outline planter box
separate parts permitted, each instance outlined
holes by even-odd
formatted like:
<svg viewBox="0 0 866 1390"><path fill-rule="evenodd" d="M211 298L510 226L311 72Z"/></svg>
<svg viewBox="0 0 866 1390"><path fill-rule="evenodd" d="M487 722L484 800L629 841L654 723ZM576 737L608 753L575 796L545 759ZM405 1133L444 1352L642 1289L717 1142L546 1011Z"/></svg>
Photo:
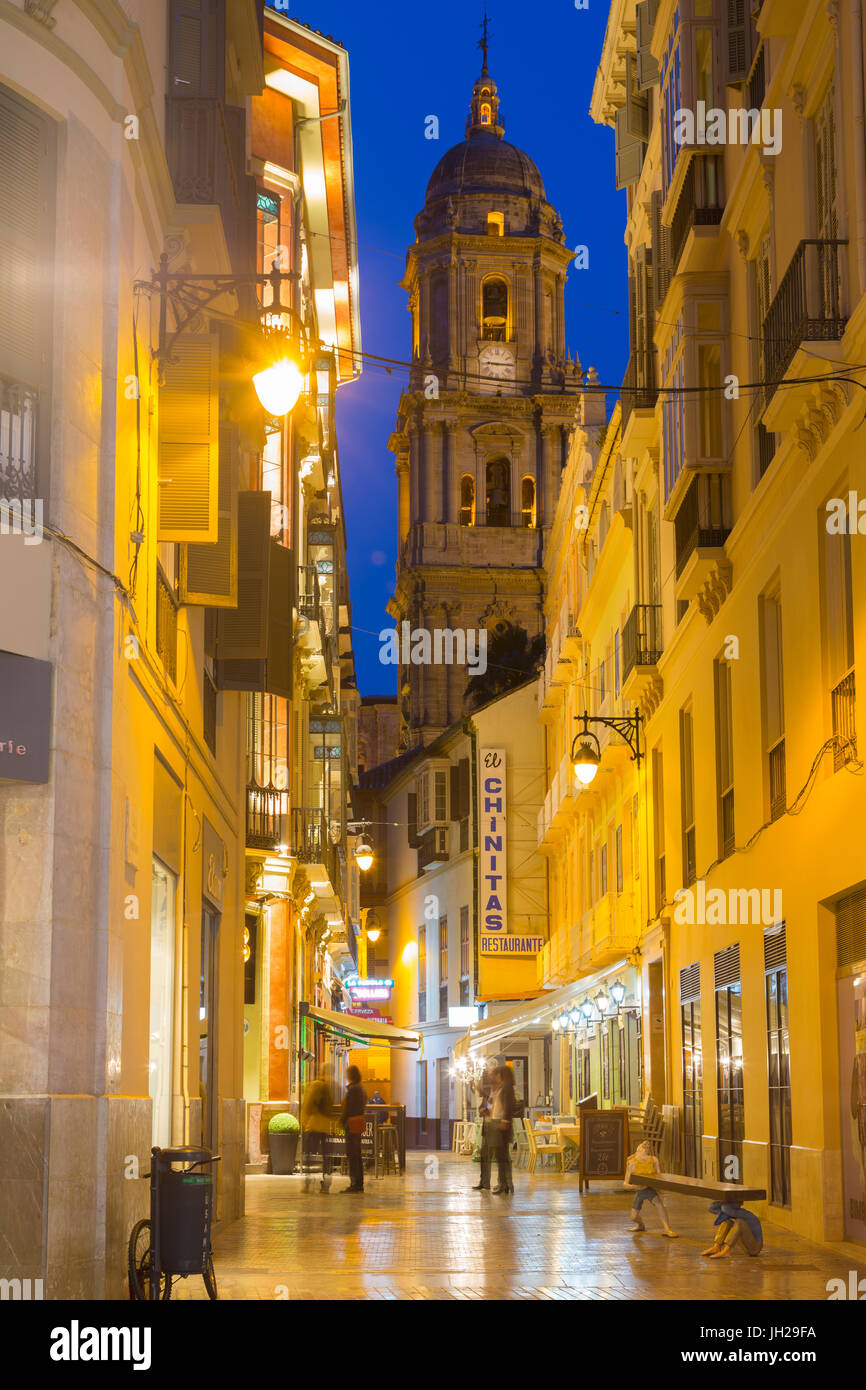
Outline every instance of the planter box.
<svg viewBox="0 0 866 1390"><path fill-rule="evenodd" d="M278 1175L288 1175L294 1173L297 1151L300 1135L296 1133L268 1133L271 1173Z"/></svg>

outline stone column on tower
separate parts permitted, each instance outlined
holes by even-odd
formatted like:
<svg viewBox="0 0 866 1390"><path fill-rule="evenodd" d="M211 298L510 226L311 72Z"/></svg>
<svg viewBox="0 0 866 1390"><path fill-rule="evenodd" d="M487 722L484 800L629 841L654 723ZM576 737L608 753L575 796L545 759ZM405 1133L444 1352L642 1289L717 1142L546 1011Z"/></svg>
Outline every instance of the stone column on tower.
<svg viewBox="0 0 866 1390"><path fill-rule="evenodd" d="M443 424L442 515L443 522L453 524L459 522L460 494L460 475L457 454L457 425L455 421L447 420Z"/></svg>
<svg viewBox="0 0 866 1390"><path fill-rule="evenodd" d="M398 482L398 527L399 539L401 547L408 537L410 525L410 491L409 460L408 453L400 452L397 456L396 471Z"/></svg>
<svg viewBox="0 0 866 1390"><path fill-rule="evenodd" d="M544 290L542 265L540 256L536 255L533 260L533 288L535 349L534 356L536 364L541 365L544 360Z"/></svg>
<svg viewBox="0 0 866 1390"><path fill-rule="evenodd" d="M409 434L409 483L410 505L410 525L417 525L422 519L422 502L420 482L420 433L417 421L413 414L407 422L407 430Z"/></svg>
<svg viewBox="0 0 866 1390"><path fill-rule="evenodd" d="M440 421L425 421L423 428L423 467L424 479L423 486L424 496L423 519L428 522L438 522L442 520L441 509L443 466L443 436Z"/></svg>

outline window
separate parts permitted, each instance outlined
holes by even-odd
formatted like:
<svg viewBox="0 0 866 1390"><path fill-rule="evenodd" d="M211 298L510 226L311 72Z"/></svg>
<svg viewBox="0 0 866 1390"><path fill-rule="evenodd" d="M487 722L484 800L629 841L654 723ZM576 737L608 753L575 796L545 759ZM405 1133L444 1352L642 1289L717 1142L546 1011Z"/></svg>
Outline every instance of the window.
<svg viewBox="0 0 866 1390"><path fill-rule="evenodd" d="M620 631L617 627L614 634L614 687L617 698L620 693Z"/></svg>
<svg viewBox="0 0 866 1390"><path fill-rule="evenodd" d="M762 596L759 602L759 610L765 767L769 792L770 817L772 821L784 814L786 807L786 775L785 752L784 696L781 617L781 606L778 593Z"/></svg>
<svg viewBox="0 0 866 1390"><path fill-rule="evenodd" d="M429 807L429 774L425 774L419 779L418 786L417 813L418 817L418 829L425 827L430 824Z"/></svg>
<svg viewBox="0 0 866 1390"><path fill-rule="evenodd" d="M608 890L608 874L607 870L608 848L607 844L603 844L601 848L600 861L601 887L601 896L606 895Z"/></svg>
<svg viewBox="0 0 866 1390"><path fill-rule="evenodd" d="M623 891L623 829L621 824L616 827L615 838L616 866L616 891L619 896Z"/></svg>
<svg viewBox="0 0 866 1390"><path fill-rule="evenodd" d="M602 1030L601 1039L602 1069L602 1095L604 1099L610 1099L610 1042L609 1023L606 1022L600 1025Z"/></svg>
<svg viewBox="0 0 866 1390"><path fill-rule="evenodd" d="M259 273L266 274L275 268L286 272L290 269L287 248L281 244L281 198L270 191L259 190L257 197L257 249ZM259 287L262 305L267 306L272 302L273 294L272 285L266 284Z"/></svg>
<svg viewBox="0 0 866 1390"><path fill-rule="evenodd" d="M715 955L718 1114L719 1134L718 1146L720 1181L741 1182L744 1130L742 1007L740 977L739 946L735 945Z"/></svg>
<svg viewBox="0 0 866 1390"><path fill-rule="evenodd" d="M434 774L434 819L437 824L446 823L448 819L448 773L443 770L436 770Z"/></svg>
<svg viewBox="0 0 866 1390"><path fill-rule="evenodd" d="M599 666L599 696L600 702L604 702L606 693L605 686L605 663L603 659Z"/></svg>
<svg viewBox="0 0 866 1390"><path fill-rule="evenodd" d="M662 752L660 748L652 750L653 803L654 815L653 829L656 897L656 913L660 914L666 900L665 847L664 828L664 785Z"/></svg>
<svg viewBox="0 0 866 1390"><path fill-rule="evenodd" d="M460 907L460 1003L462 1007L468 1005L470 997L470 951L469 928L469 905Z"/></svg>
<svg viewBox="0 0 866 1390"><path fill-rule="evenodd" d="M703 1087L700 982L699 965L696 964L680 972L683 1067L683 1142L685 1175L695 1177L702 1176Z"/></svg>
<svg viewBox="0 0 866 1390"><path fill-rule="evenodd" d="M723 859L733 853L735 841L733 772L733 734L731 665L721 658L714 663L717 782L719 857Z"/></svg>
<svg viewBox="0 0 866 1390"><path fill-rule="evenodd" d="M449 321L450 309L450 288L449 279L446 274L433 275L430 284L430 350L433 362L438 363L445 361L448 357L449 351L450 325Z"/></svg>
<svg viewBox="0 0 866 1390"><path fill-rule="evenodd" d="M200 1079L202 1098L202 1113L201 1130L205 1145L212 1150L217 1147L218 1121L217 1057L219 1028L218 1008L219 915L206 903L202 908L201 925L201 956L199 1032Z"/></svg>
<svg viewBox="0 0 866 1390"><path fill-rule="evenodd" d="M171 1143L171 1115L174 1017L175 1013L174 979L177 877L155 856L152 861L152 904L151 909L149 1093L152 1099L152 1144L167 1148Z"/></svg>
<svg viewBox="0 0 866 1390"><path fill-rule="evenodd" d="M491 122L492 111L489 103L483 103L481 107L481 124L485 125L489 125Z"/></svg>
<svg viewBox="0 0 866 1390"><path fill-rule="evenodd" d="M486 521L488 526L507 527L510 523L510 463L504 459L495 459L486 464Z"/></svg>
<svg viewBox="0 0 866 1390"><path fill-rule="evenodd" d="M418 931L418 1020L420 1024L426 1022L426 995L427 959L426 924L421 924Z"/></svg>
<svg viewBox="0 0 866 1390"><path fill-rule="evenodd" d="M721 384L721 344L704 344L698 347L699 416L699 456L703 459L716 459L722 457L722 394L719 388Z"/></svg>
<svg viewBox="0 0 866 1390"><path fill-rule="evenodd" d="M504 236L504 214L501 212L488 212L487 217L487 226L488 234L494 236Z"/></svg>
<svg viewBox="0 0 866 1390"><path fill-rule="evenodd" d="M523 477L521 484L521 524L525 527L534 527L536 523L536 495L535 480L531 477Z"/></svg>
<svg viewBox="0 0 866 1390"><path fill-rule="evenodd" d="M482 290L482 337L487 340L505 341L507 336L509 297L508 286L505 280L499 277L491 277L484 282Z"/></svg>
<svg viewBox="0 0 866 1390"><path fill-rule="evenodd" d="M447 914L439 917L439 1019L447 1018L448 1012L448 923Z"/></svg>
<svg viewBox="0 0 866 1390"><path fill-rule="evenodd" d="M847 532L840 534L829 534L826 529L827 512L823 511L819 515L823 561L822 597L825 657L830 695L832 732L836 740L834 751L834 765L837 770L856 755L854 655L851 556L850 536Z"/></svg>
<svg viewBox="0 0 866 1390"><path fill-rule="evenodd" d="M835 239L838 235L838 212L835 137L835 89L832 81L815 119L815 166L816 178L817 236L822 239Z"/></svg>
<svg viewBox="0 0 866 1390"><path fill-rule="evenodd" d="M681 355L666 382L668 388L663 397L662 413L665 487L665 502L669 498L685 463L685 398L683 393L684 381L684 359Z"/></svg>
<svg viewBox="0 0 866 1390"><path fill-rule="evenodd" d="M765 979L770 1127L770 1201L785 1206L791 1206L791 1186L790 1155L792 1139L790 1062L785 925L781 922L764 932Z"/></svg>
<svg viewBox="0 0 866 1390"><path fill-rule="evenodd" d="M470 475L466 474L461 477L460 494L460 510L459 521L460 525L470 526L475 524L475 479Z"/></svg>
<svg viewBox="0 0 866 1390"><path fill-rule="evenodd" d="M694 808L693 726L691 709L682 709L680 713L681 806L683 859L683 882L686 887L696 882L696 862Z"/></svg>

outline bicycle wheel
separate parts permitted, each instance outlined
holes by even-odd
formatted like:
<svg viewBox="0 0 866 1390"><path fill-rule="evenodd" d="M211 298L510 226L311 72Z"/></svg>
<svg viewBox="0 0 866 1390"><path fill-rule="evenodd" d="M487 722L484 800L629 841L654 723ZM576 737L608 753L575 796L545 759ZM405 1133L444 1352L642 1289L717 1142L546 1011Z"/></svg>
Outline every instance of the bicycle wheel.
<svg viewBox="0 0 866 1390"><path fill-rule="evenodd" d="M128 1246L128 1275L130 1301L149 1301L151 1284L151 1243L150 1239L151 1223L147 1218L137 1223L131 1234ZM172 1275L162 1273L160 1277L160 1299L164 1301L171 1298Z"/></svg>
<svg viewBox="0 0 866 1390"><path fill-rule="evenodd" d="M210 1300L215 1301L218 1299L217 1285L213 1261L212 1253L209 1253L206 1267L203 1273L204 1284Z"/></svg>

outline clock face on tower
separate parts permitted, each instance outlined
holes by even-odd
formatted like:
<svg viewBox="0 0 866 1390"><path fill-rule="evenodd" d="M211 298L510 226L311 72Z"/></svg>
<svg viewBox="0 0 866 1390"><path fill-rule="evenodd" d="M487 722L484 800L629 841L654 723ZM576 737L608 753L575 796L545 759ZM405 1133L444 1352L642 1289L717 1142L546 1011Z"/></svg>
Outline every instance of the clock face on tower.
<svg viewBox="0 0 866 1390"><path fill-rule="evenodd" d="M486 346L479 352L479 365L481 376L489 380L504 381L515 380L515 364L513 354L507 346L498 343Z"/></svg>

